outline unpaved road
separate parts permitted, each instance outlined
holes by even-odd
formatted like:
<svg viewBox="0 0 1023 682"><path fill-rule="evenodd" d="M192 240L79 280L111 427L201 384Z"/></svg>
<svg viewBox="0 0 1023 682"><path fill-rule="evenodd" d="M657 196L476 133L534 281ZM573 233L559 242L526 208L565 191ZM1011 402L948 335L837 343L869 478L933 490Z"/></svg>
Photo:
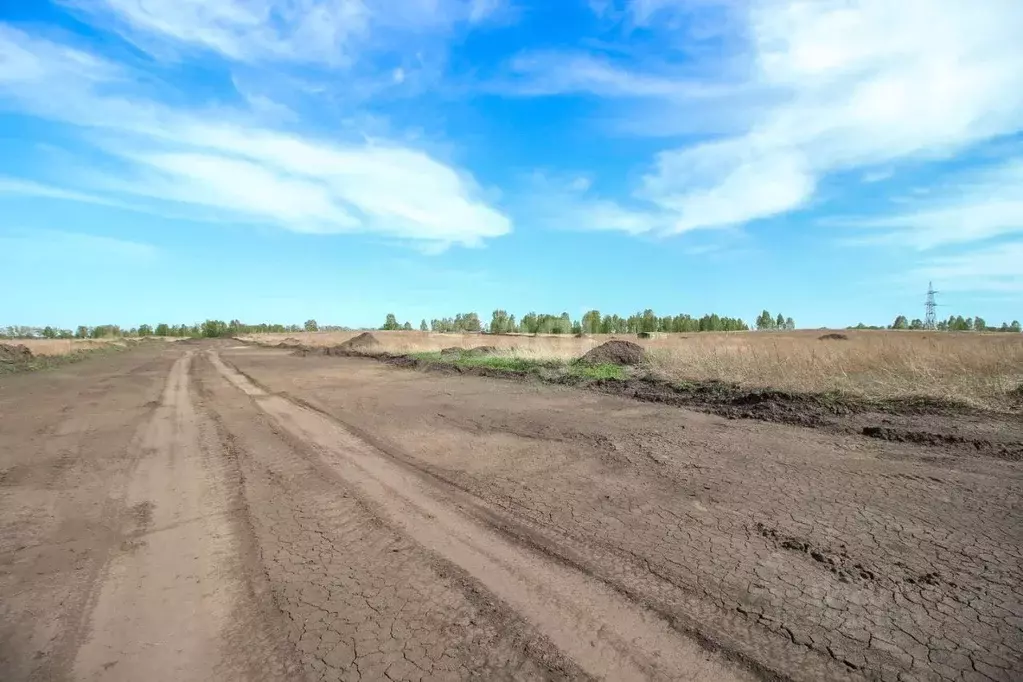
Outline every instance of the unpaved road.
<svg viewBox="0 0 1023 682"><path fill-rule="evenodd" d="M291 356L283 351L201 343L143 347L46 372L0 378L0 680L319 680L578 679L740 680L745 679L1017 680L1023 678L1023 465L1014 461L709 415L567 389L471 377L437 377L361 359Z"/></svg>

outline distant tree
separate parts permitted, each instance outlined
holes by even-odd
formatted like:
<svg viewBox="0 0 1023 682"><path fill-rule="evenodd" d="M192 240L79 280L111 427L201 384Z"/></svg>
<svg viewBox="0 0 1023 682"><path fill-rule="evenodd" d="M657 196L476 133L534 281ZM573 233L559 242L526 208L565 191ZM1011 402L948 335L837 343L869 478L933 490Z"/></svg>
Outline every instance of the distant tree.
<svg viewBox="0 0 1023 682"><path fill-rule="evenodd" d="M74 337L73 332L69 329L62 329L59 333L59 338L64 339L70 339Z"/></svg>
<svg viewBox="0 0 1023 682"><path fill-rule="evenodd" d="M228 324L221 320L207 320L200 325L198 336L209 338L216 338L223 337L228 335Z"/></svg>
<svg viewBox="0 0 1023 682"><path fill-rule="evenodd" d="M158 323L153 332L153 335L162 337L173 336L178 335L173 333L172 332L169 327L166 323Z"/></svg>
<svg viewBox="0 0 1023 682"><path fill-rule="evenodd" d="M898 315L891 326L891 329L898 330L904 330L909 328L909 324L906 316L902 315Z"/></svg>
<svg viewBox="0 0 1023 682"><path fill-rule="evenodd" d="M780 329L785 329L785 319L781 313L778 313L777 317L775 321L775 328Z"/></svg>
<svg viewBox="0 0 1023 682"><path fill-rule="evenodd" d="M52 339L57 337L58 333L53 327L47 326L42 331L42 336L45 338Z"/></svg>
<svg viewBox="0 0 1023 682"><path fill-rule="evenodd" d="M138 327L137 332L139 336L144 337L153 335L153 330L151 326L147 324L143 324Z"/></svg>
<svg viewBox="0 0 1023 682"><path fill-rule="evenodd" d="M425 319L422 319L420 326L420 331L425 332L429 330L429 328Z"/></svg>
<svg viewBox="0 0 1023 682"><path fill-rule="evenodd" d="M916 318L911 321L909 325L909 329L916 330L921 330L924 328L924 324L922 320Z"/></svg>
<svg viewBox="0 0 1023 682"><path fill-rule="evenodd" d="M396 319L395 315L392 313L388 313L386 317L385 322L381 329L390 331L399 329L399 324Z"/></svg>
<svg viewBox="0 0 1023 682"><path fill-rule="evenodd" d="M304 330L307 332L315 332L319 330L318 322L314 319L309 319L304 324Z"/></svg>
<svg viewBox="0 0 1023 682"><path fill-rule="evenodd" d="M986 321L982 317L978 316L973 319L973 331L986 331L987 329Z"/></svg>
<svg viewBox="0 0 1023 682"><path fill-rule="evenodd" d="M1019 321L1013 320L1009 326L1009 331L1015 333L1021 333L1021 325Z"/></svg>
<svg viewBox="0 0 1023 682"><path fill-rule="evenodd" d="M601 332L602 317L599 310L591 310L582 315L581 324L582 332L589 334L596 334Z"/></svg>
<svg viewBox="0 0 1023 682"><path fill-rule="evenodd" d="M759 330L769 330L775 328L775 320L767 310L763 310L761 314L756 321L756 328Z"/></svg>
<svg viewBox="0 0 1023 682"><path fill-rule="evenodd" d="M1008 323L1005 322L1004 321L999 329L1000 332L1009 332L1010 330Z"/></svg>
<svg viewBox="0 0 1023 682"><path fill-rule="evenodd" d="M785 321L785 328L788 330L794 330L795 328L795 323L792 317L787 317Z"/></svg>
<svg viewBox="0 0 1023 682"><path fill-rule="evenodd" d="M409 321L406 321L403 325L402 329L405 331L411 331L414 329Z"/></svg>
<svg viewBox="0 0 1023 682"><path fill-rule="evenodd" d="M76 330L75 337L81 339L88 338L91 334L91 330L87 326L79 325Z"/></svg>
<svg viewBox="0 0 1023 682"><path fill-rule="evenodd" d="M510 330L510 319L508 314L504 309L493 310L489 331L493 334L499 334L508 333Z"/></svg>

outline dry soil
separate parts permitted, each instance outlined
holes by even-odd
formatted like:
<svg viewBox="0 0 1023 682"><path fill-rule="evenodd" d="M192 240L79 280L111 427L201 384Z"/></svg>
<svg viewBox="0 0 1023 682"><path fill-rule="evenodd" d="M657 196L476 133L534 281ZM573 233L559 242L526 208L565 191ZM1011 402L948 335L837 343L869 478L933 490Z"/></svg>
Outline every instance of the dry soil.
<svg viewBox="0 0 1023 682"><path fill-rule="evenodd" d="M747 679L1014 680L1023 676L1023 464L990 451L722 416L572 388L413 371L362 358L333 357L207 342L169 347L145 346L44 372L0 376L0 680L148 680Z"/></svg>

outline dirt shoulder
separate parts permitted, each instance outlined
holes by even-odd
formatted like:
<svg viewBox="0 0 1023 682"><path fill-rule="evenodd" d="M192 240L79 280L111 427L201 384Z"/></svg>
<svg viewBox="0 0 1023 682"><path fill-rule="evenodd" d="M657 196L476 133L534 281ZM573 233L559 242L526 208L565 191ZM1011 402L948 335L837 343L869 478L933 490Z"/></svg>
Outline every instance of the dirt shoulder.
<svg viewBox="0 0 1023 682"><path fill-rule="evenodd" d="M1013 679L1023 672L1022 603L1023 525L1018 506L1023 490L1023 471L1016 460L921 442L909 444L827 429L806 429L758 420L733 419L586 391L527 383L410 372L362 359L289 356L285 351L225 350L223 357L272 393L277 391L326 413L391 457L483 501L494 527L586 573L661 614L675 628L766 675L809 680L851 675L882 679ZM1001 438L1005 424L963 414L976 432Z"/></svg>
<svg viewBox="0 0 1023 682"><path fill-rule="evenodd" d="M669 381L654 375L641 366L625 366L611 362L616 359L615 348L598 347L593 358L572 363L505 357L452 347L451 353L390 354L343 346L321 349L281 344L301 357L321 355L370 358L392 366L446 375L465 375L562 385L643 401L702 411L732 419L749 419L819 429L886 441L936 447L961 454L987 456L1014 461L1023 461L1023 405L1016 393L1008 396L1004 411L978 409L952 400L941 400L924 396L873 400L842 393L800 393L770 389L749 389L733 383L713 380ZM639 356L632 356L625 365L641 365Z"/></svg>

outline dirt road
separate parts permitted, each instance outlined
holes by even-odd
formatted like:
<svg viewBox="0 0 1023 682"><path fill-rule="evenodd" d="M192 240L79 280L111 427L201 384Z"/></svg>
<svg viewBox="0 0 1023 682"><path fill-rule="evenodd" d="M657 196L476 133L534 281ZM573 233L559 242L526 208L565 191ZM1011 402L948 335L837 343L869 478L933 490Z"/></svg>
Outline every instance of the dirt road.
<svg viewBox="0 0 1023 682"><path fill-rule="evenodd" d="M436 377L360 359L292 356L282 351L201 343L145 347L48 372L0 377L0 680L260 680L597 679L730 680L755 679L1010 680L1023 676L1023 467L1017 462L720 417L566 389L471 377Z"/></svg>

